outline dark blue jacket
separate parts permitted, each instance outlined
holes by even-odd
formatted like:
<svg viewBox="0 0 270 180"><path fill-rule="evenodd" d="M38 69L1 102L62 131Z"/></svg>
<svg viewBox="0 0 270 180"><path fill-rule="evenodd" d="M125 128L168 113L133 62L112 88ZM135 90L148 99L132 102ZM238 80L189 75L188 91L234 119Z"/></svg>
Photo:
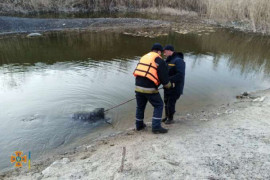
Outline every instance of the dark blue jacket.
<svg viewBox="0 0 270 180"><path fill-rule="evenodd" d="M166 61L168 68L169 79L171 83L175 83L175 87L171 89L167 90L165 90L165 93L169 94L173 94L177 96L179 96L183 94L184 85L185 81L185 66L184 57L183 53L179 53L175 52L173 54L166 59Z"/></svg>

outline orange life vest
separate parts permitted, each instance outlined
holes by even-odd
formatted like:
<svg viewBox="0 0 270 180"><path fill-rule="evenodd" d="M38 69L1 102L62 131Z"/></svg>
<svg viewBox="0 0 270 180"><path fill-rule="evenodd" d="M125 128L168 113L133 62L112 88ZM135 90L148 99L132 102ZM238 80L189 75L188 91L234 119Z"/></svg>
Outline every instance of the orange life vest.
<svg viewBox="0 0 270 180"><path fill-rule="evenodd" d="M145 77L149 79L155 83L158 86L160 83L157 73L157 66L155 62L155 59L158 57L162 58L161 57L158 53L152 52L150 52L142 57L139 62L133 74L134 74L135 78L137 76Z"/></svg>

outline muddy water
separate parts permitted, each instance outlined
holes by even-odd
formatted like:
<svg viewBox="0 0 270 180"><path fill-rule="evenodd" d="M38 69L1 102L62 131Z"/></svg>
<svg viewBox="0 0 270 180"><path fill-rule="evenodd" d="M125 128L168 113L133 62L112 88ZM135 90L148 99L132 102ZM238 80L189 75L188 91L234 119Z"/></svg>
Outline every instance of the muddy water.
<svg viewBox="0 0 270 180"><path fill-rule="evenodd" d="M187 66L186 71L186 83L184 93L177 105L177 113L181 115L201 109L226 103L232 101L236 95L244 91L251 91L268 88L270 84L270 42L269 38L234 32L228 30L220 29L215 32L200 35L196 34L178 34L171 31L168 36L155 38L135 37L117 33L52 33L42 37L34 38L5 38L0 40L0 160L0 169L12 167L9 161L11 153L17 150L21 150L25 152L31 151L33 159L37 159L42 155L55 150L60 151L75 144L77 145L88 142L102 136L110 134L133 126L136 105L134 101L109 112L106 117L113 119L114 128L103 122L91 123L71 120L72 114L79 111L89 111L99 107L109 108L124 101L134 97L134 79L132 73L141 55L147 53L153 43L158 42L165 44L169 43L175 45L176 50L184 52ZM148 105L146 113L146 120L151 121L152 108Z"/></svg>

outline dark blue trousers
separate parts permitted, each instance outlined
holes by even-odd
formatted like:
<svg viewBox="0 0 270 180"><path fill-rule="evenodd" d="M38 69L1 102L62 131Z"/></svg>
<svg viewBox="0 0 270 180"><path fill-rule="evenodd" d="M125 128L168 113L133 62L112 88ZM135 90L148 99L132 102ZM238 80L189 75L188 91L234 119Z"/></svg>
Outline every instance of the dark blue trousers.
<svg viewBox="0 0 270 180"><path fill-rule="evenodd" d="M167 117L173 116L175 112L175 108L176 102L180 97L180 95L179 94L169 93L171 94L165 93L164 92L164 97L165 109L165 113Z"/></svg>
<svg viewBox="0 0 270 180"><path fill-rule="evenodd" d="M163 108L163 102L161 97L159 93L149 94L136 92L137 109L136 110L136 127L139 128L143 126L144 120L144 114L147 102L149 101L150 103L154 108L154 110L152 120L152 127L153 129L157 129L161 127L161 123Z"/></svg>

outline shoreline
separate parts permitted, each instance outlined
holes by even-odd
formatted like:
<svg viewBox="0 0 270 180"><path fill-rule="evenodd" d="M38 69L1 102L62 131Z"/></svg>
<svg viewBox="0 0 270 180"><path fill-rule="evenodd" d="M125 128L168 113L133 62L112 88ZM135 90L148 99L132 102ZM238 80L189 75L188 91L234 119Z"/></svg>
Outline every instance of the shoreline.
<svg viewBox="0 0 270 180"><path fill-rule="evenodd" d="M112 30L123 31L129 29L152 28L169 27L171 23L163 21L158 20L154 20L135 18L95 18L87 19L89 18L67 19L46 19L32 18L28 18L8 17L0 16L0 21L1 25L0 30L0 36L7 36L17 34L23 34L36 32L43 33L59 31L85 31L83 30L92 31L97 31L101 32L107 30Z"/></svg>
<svg viewBox="0 0 270 180"><path fill-rule="evenodd" d="M77 32L81 33L88 32L112 32L123 33L127 35L136 36L148 37L152 38L162 36L167 36L169 32L174 32L178 34L184 34L194 33L200 35L203 30L206 33L214 32L218 29L228 29L236 32L240 32L264 37L268 37L270 35L260 32L254 32L251 30L236 24L233 25L229 23L222 24L206 18L192 15L178 15L177 18L172 15L166 15L161 18L152 17L154 14L143 16L144 12L141 12L142 17L132 17L124 18L126 17L85 18L42 18L26 17L0 16L0 39L19 36L24 37L32 33L39 33L43 36L52 33L68 33ZM141 31L147 34L139 34L135 31ZM40 36L33 36L34 38ZM156 35L152 33L158 33Z"/></svg>
<svg viewBox="0 0 270 180"><path fill-rule="evenodd" d="M15 170L3 173L0 177L7 179L55 179L60 177L68 179L108 179L139 178L153 179L170 177L168 179L191 178L216 179L223 178L261 178L266 179L270 177L270 124L269 120L270 114L268 110L270 106L270 89L259 91L250 94L256 98L254 99L248 98L240 99L232 103L200 112L176 117L176 123L172 125L162 125L170 129L168 134L160 135L152 134L149 125L147 130L141 132L137 132L133 129L129 129L97 140L91 144L86 144L79 147L74 151L55 157L58 160L50 160L34 163L31 172ZM126 147L126 152L124 165L120 163L123 158L123 147ZM106 170L107 174L103 174Z"/></svg>

